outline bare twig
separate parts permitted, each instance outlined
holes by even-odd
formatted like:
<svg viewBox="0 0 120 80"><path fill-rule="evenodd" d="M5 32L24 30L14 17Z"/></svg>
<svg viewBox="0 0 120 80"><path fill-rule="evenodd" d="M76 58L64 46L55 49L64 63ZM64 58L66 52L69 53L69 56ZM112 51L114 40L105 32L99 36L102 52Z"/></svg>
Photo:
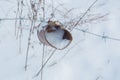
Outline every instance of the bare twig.
<svg viewBox="0 0 120 80"><path fill-rule="evenodd" d="M19 1L17 0L17 5L18 3L17 7L16 18L14 18L15 22L15 37L16 35L17 23L18 20L17 19L19 11ZM2 19L0 20L9 20L6 18ZM11 20L13 19L8 19Z"/></svg>
<svg viewBox="0 0 120 80"><path fill-rule="evenodd" d="M20 20L19 23L19 29L20 27L19 31L20 29L19 40L20 38L19 43L19 53L21 53L21 46L22 42L21 44L22 38L22 20ZM19 18L21 18L23 13L23 6L22 1L23 3L23 0L19 3L22 4L20 6L21 6Z"/></svg>
<svg viewBox="0 0 120 80"><path fill-rule="evenodd" d="M69 48L59 60L50 65L51 66L56 64L64 59L69 53L72 49L79 45L79 43L83 41L84 39L77 41L74 45Z"/></svg>
<svg viewBox="0 0 120 80"><path fill-rule="evenodd" d="M83 29L75 28L75 29L80 31L84 33L90 34L94 36L101 37L101 38L106 40L107 39L118 41L120 41L120 39L118 38L114 38L109 36L103 35L105 34L102 35L91 32L88 31Z"/></svg>
<svg viewBox="0 0 120 80"><path fill-rule="evenodd" d="M26 55L25 68L25 70L27 70L28 58L29 49L30 45L31 36L34 30L35 22L36 24L37 14L36 10L37 10L35 6L35 3L31 0L30 0L31 10L32 10L31 17L31 26L28 39L28 43Z"/></svg>
<svg viewBox="0 0 120 80"><path fill-rule="evenodd" d="M34 77L37 77L41 72L45 66L52 57L54 54L56 50L57 49L54 49L50 56L48 58L40 69Z"/></svg>
<svg viewBox="0 0 120 80"><path fill-rule="evenodd" d="M72 30L75 28L84 17L90 10L93 6L98 0L95 0L89 7L85 12L74 25Z"/></svg>
<svg viewBox="0 0 120 80"><path fill-rule="evenodd" d="M43 0L43 21L45 21L45 0Z"/></svg>
<svg viewBox="0 0 120 80"><path fill-rule="evenodd" d="M43 49L42 60L42 66L43 68L44 59L45 49L45 45L43 43ZM43 70L41 70L41 80L43 80Z"/></svg>
<svg viewBox="0 0 120 80"><path fill-rule="evenodd" d="M28 39L28 43L26 55L25 66L25 70L27 70L28 59L28 55L29 51L30 43L32 32L32 30L34 22L32 19L31 24L31 26Z"/></svg>

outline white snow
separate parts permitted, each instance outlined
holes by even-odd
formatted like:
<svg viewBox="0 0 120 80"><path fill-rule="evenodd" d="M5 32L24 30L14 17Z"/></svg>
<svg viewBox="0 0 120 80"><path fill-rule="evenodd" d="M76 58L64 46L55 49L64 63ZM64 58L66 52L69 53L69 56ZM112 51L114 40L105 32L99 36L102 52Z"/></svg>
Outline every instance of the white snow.
<svg viewBox="0 0 120 80"><path fill-rule="evenodd" d="M44 69L43 76L43 80L120 80L120 41L116 41L107 39L105 43L104 39L85 33L81 32L77 30L73 30L72 32L73 38L72 44L69 46L64 50L58 50L50 60ZM39 41L36 33L32 34L32 38L30 46L28 61L28 70L26 71L24 70L25 58L26 51L29 32L29 30L24 30L23 28L22 41L22 51L23 52L19 53L19 40L16 40L15 36L14 35L14 20L9 20L11 21L0 21L0 80L40 80L40 74L39 77L33 78L33 77L37 72L39 69L41 65L41 61L42 51L43 50L42 45L39 44ZM97 4L90 10L90 14L94 14L98 13L102 14L107 13L110 15L106 16L107 20L88 24L85 24L79 27L84 29L88 28L89 31L97 34L101 34L102 35L104 33L109 36L120 39L120 0L98 0ZM70 0L53 0L54 4L58 4L61 6L55 5L53 6L59 8L63 11L67 11L62 13L57 10L55 10L56 13L55 20L60 20L67 21L80 13L80 14L84 12L94 0L74 0L76 1ZM16 16L15 12L17 4L16 0L0 0L0 18L11 18ZM59 16L69 11L66 10L73 8L74 8L74 14L69 15L68 13L67 15L68 17L64 19ZM59 41L55 39L62 38L56 34L52 40L50 35L49 41L53 42L52 41L54 40L55 43L58 43ZM50 53L51 48L45 46L46 54ZM50 16L49 10L46 9L47 15L45 16ZM47 0L46 4L52 3L51 2L51 0ZM60 45L53 44L56 46L61 47ZM48 66L52 64L50 63L54 63L54 65L50 66ZM28 24L27 28L29 28L30 24ZM67 51L69 53L65 56ZM50 6L45 6L48 7L50 10ZM23 27L27 27L24 24ZM63 35L63 32L62 34L59 35ZM62 56L66 57L63 58Z"/></svg>
<svg viewBox="0 0 120 80"><path fill-rule="evenodd" d="M61 49L67 46L70 42L70 40L64 39L62 38L64 34L64 30L60 29L57 30L52 32L47 33L49 32L47 32L45 33L47 41L52 45L57 48L60 49Z"/></svg>

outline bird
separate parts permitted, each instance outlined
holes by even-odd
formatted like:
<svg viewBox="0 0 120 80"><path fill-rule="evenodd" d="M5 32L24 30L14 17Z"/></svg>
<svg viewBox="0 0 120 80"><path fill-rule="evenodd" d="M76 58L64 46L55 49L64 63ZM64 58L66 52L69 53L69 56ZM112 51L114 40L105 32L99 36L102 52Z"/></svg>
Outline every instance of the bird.
<svg viewBox="0 0 120 80"><path fill-rule="evenodd" d="M48 21L48 26L47 24L46 30L48 33L51 32L53 32L59 29L61 29L61 27L59 23L60 22L54 21Z"/></svg>

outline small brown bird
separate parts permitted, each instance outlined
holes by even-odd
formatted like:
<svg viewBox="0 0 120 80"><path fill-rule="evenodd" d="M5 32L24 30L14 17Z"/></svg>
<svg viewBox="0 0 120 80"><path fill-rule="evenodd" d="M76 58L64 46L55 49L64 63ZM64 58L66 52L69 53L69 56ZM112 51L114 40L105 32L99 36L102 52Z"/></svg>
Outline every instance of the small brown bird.
<svg viewBox="0 0 120 80"><path fill-rule="evenodd" d="M48 24L46 30L48 32L53 32L61 28L61 27L58 23L57 21L48 21Z"/></svg>

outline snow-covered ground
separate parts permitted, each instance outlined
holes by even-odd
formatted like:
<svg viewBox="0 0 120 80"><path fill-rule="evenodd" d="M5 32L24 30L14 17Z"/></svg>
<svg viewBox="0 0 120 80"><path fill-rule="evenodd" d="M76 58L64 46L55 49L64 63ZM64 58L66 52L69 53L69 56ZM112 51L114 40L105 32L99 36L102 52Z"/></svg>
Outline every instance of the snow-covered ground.
<svg viewBox="0 0 120 80"><path fill-rule="evenodd" d="M60 51L60 50L56 51L52 58L50 60L44 68L43 75L43 80L120 80L120 40L103 39L103 38L92 35L89 33L84 33L78 30L74 29L71 33L72 33L73 39L72 44L64 50ZM32 36L31 43L29 51L28 64L28 68L26 72L24 69L25 61L25 57L27 48L29 31L28 28L29 28L28 23L24 22L25 29L23 29L23 32L21 46L21 53L19 53L19 39L16 39L16 38L14 34L15 26L15 21L13 20L0 20L0 80L40 80L40 74L38 77L34 77L36 73L37 73L41 66L41 57L43 49L43 48L42 44L39 44L39 41L37 37L37 33L35 32ZM109 15L105 16L105 20L101 21L98 20L94 22L85 24L78 26L82 29L88 29L88 31L94 33L98 34L107 36L120 39L120 26L119 28L120 20L120 4L119 6L120 0L98 0L98 2L96 3L88 14L98 14L102 15L107 14ZM57 3L64 3L64 7L69 9L74 8L74 15L73 12L70 16L71 18L76 17L79 13L83 13L94 1L95 0L74 0L76 1L70 0L54 0L54 5L57 5ZM15 12L17 4L16 0L0 0L0 19L3 18L11 18L16 16L14 12ZM50 55L49 53L51 49L49 47L45 47L45 58L46 58ZM48 0L49 3L52 0Z"/></svg>

